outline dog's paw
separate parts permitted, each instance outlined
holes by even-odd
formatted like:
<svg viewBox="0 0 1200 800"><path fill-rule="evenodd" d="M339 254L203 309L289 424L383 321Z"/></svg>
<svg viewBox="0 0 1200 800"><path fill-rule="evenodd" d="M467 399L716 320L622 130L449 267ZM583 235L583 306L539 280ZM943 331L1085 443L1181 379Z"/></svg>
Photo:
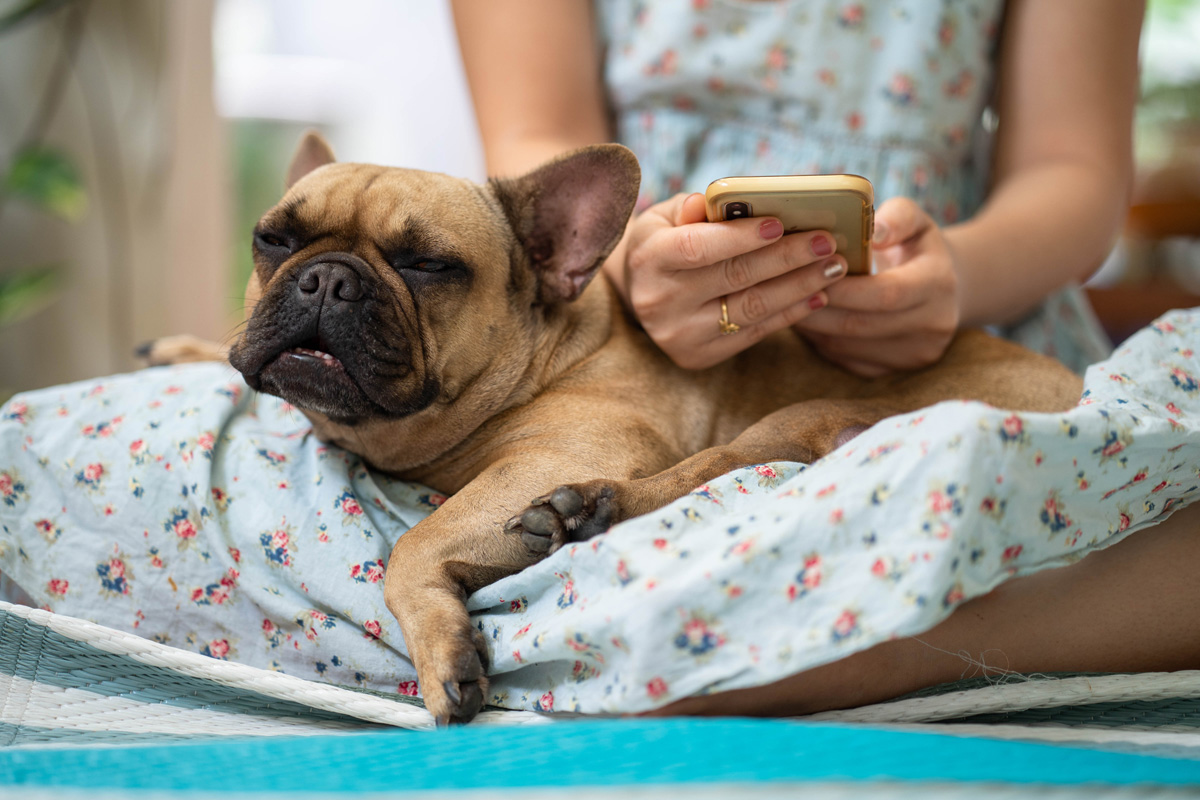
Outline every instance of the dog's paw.
<svg viewBox="0 0 1200 800"><path fill-rule="evenodd" d="M560 486L550 493L532 501L529 507L508 521L505 526L506 532L520 536L526 547L536 555L549 555L568 543L584 541L606 531L619 520L613 487L605 481L593 481L588 483Z"/></svg>
<svg viewBox="0 0 1200 800"><path fill-rule="evenodd" d="M135 356L142 360L149 366L164 366L176 364L201 362L226 361L228 357L228 350L224 346L189 335L181 335L160 338L146 342L135 349Z"/></svg>
<svg viewBox="0 0 1200 800"><path fill-rule="evenodd" d="M418 682L425 705L439 727L470 722L482 708L489 686L486 674L489 657L483 633L469 626L457 635L441 634L417 664Z"/></svg>

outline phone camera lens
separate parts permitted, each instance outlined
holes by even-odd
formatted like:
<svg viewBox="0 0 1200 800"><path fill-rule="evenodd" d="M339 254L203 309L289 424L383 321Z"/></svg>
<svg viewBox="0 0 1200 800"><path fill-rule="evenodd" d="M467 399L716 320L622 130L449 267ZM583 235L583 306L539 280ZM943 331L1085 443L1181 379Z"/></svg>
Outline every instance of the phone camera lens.
<svg viewBox="0 0 1200 800"><path fill-rule="evenodd" d="M748 203L739 201L728 203L725 207L725 219L736 219L750 217L750 207Z"/></svg>

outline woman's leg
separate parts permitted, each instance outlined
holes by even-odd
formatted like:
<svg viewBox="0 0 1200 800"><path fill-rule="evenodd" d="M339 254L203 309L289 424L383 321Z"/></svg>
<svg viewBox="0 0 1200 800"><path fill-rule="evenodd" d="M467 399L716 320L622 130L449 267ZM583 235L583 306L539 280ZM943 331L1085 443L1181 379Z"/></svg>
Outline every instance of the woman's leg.
<svg viewBox="0 0 1200 800"><path fill-rule="evenodd" d="M918 637L889 641L842 660L797 674L769 685L683 700L649 713L653 715L695 714L716 715L789 716L880 702L920 688L975 675L1068 671L1122 672L1200 669L1200 503L1180 511L1161 524L1132 536L1075 564L1011 580L986 595L963 604L945 621Z"/></svg>

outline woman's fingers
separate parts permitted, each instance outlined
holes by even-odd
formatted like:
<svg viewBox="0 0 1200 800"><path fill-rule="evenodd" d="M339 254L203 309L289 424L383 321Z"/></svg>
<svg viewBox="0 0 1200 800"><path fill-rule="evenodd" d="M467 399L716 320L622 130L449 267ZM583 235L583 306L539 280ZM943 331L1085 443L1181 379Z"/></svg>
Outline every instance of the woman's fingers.
<svg viewBox="0 0 1200 800"><path fill-rule="evenodd" d="M846 262L843 256L834 256L750 285L746 288L725 295L731 323L744 326L758 323L798 304L807 303L810 311L823 307L828 301L826 295L821 295L819 301L808 302L814 297L840 280L846 273Z"/></svg>
<svg viewBox="0 0 1200 800"><path fill-rule="evenodd" d="M877 248L885 248L910 241L936 226L932 218L911 199L904 197L891 198L879 206L875 214L875 230L872 245Z"/></svg>
<svg viewBox="0 0 1200 800"><path fill-rule="evenodd" d="M785 308L756 323L741 325L738 331L730 335L719 335L720 301L701 309L701 320L705 322L711 318L711 328L718 335L696 351L694 363L680 363L676 358L676 363L686 368L704 368L721 362L752 346L771 334L794 325L820 309L827 301L825 294L821 292Z"/></svg>

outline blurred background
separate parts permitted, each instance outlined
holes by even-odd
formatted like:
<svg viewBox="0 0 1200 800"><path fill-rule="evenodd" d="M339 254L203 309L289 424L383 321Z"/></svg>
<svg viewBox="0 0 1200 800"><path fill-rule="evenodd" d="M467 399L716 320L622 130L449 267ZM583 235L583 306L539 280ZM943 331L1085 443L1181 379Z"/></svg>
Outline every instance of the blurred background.
<svg viewBox="0 0 1200 800"><path fill-rule="evenodd" d="M302 129L315 126L325 132L342 160L402 165L481 179L484 166L445 0L0 0L0 401L11 392L128 370L138 342L182 332L224 341L241 318L241 295L250 267L250 231L257 217L280 197L285 166ZM1092 300L1115 342L1167 308L1200 303L1200 0L1150 0L1142 41L1143 95L1137 118L1138 187L1122 239L1089 288Z"/></svg>

